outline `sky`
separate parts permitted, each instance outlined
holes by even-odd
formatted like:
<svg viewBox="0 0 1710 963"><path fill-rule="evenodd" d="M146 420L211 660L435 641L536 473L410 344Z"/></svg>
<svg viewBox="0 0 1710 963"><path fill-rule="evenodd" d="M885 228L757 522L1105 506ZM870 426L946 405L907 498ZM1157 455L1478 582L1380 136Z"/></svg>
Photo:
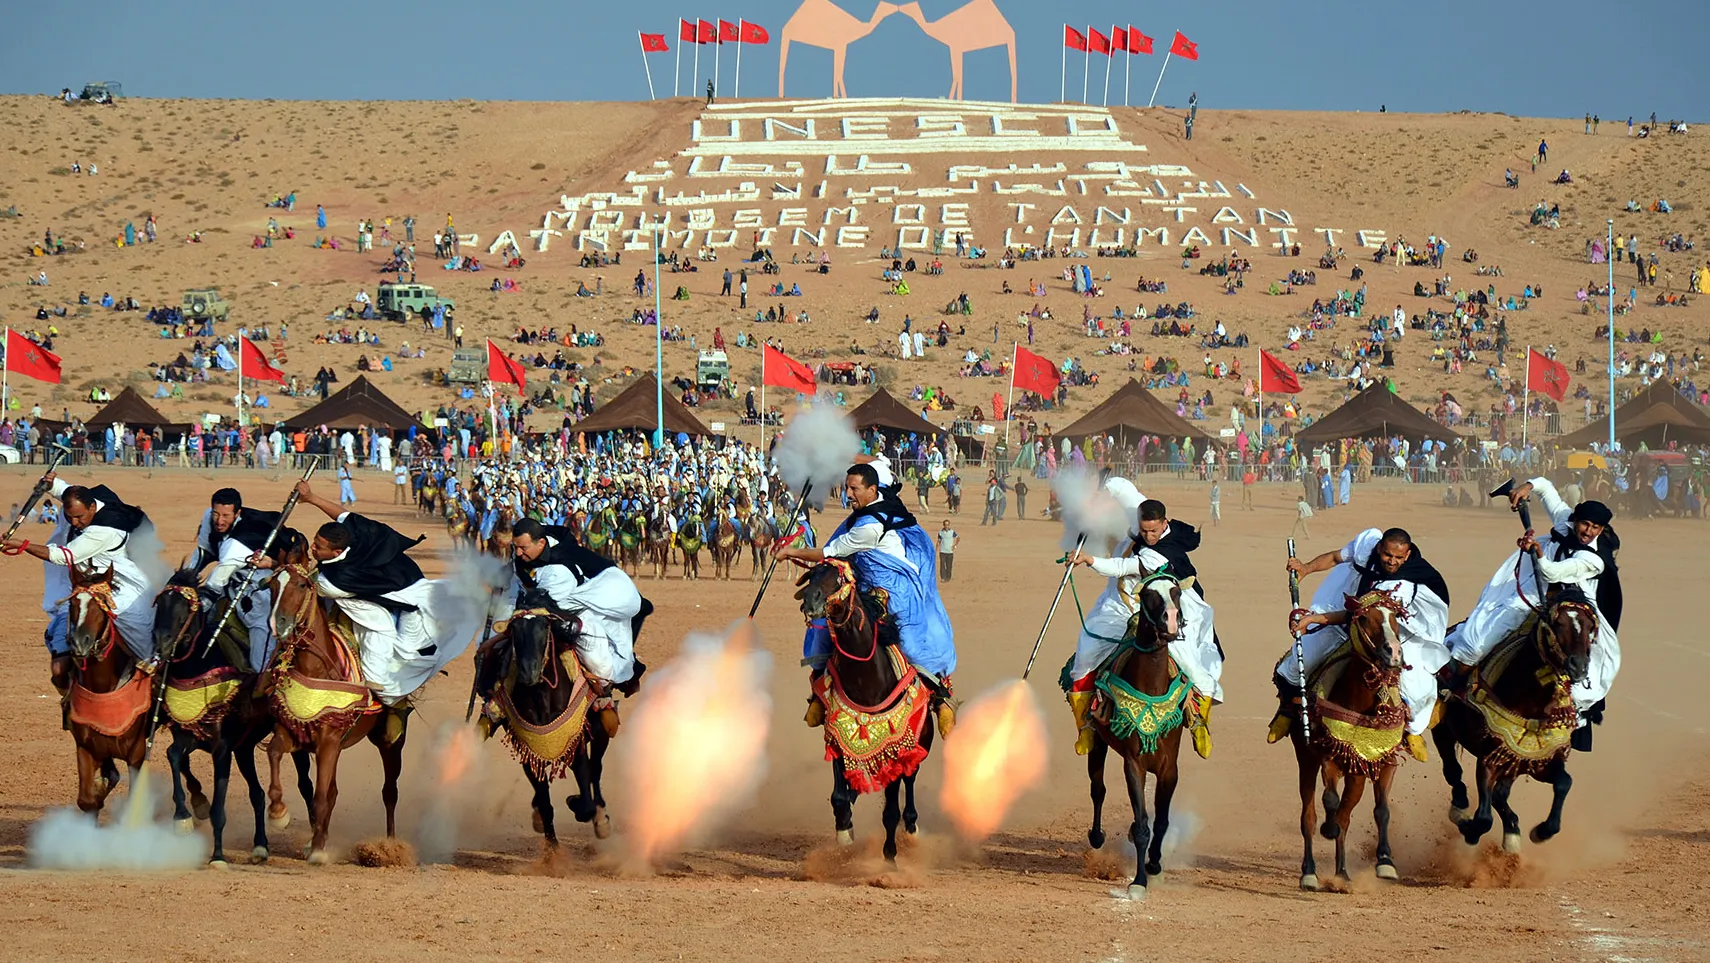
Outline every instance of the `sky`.
<svg viewBox="0 0 1710 963"><path fill-rule="evenodd" d="M1466 0L1385 3L1366 0L1231 0L1148 5L1114 0L994 0L1016 32L1020 101L1053 103L1062 97L1062 25L1066 15L1100 29L1125 21L1157 39L1155 56L1118 57L1111 65L1111 103L1122 104L1123 71L1129 68L1129 102L1146 103L1174 30L1199 44L1200 61L1171 60L1157 99L1178 106L1197 91L1201 108L1419 112L1498 111L1527 116L1579 117L1589 110L1623 122L1628 115L1701 120L1702 93L1710 87L1710 61L1700 50L1710 19L1707 0L1654 0L1642 6L1643 30L1634 33L1634 8L1605 0L1553 0L1549 5ZM741 95L776 96L781 28L802 0L722 0L718 8L645 0L599 4L576 0L506 0L490 3L413 0L405 4L307 0L284 4L199 0L80 0L71 7L24 2L9 10L0 39L0 93L52 93L93 80L120 80L128 95L145 97L319 100L637 100L649 97L638 33L665 33L673 50L649 56L656 94L670 95L678 50L676 19L749 19L769 29L771 45L744 47ZM850 96L944 96L951 78L945 49L903 14L894 14L849 49L845 78ZM831 53L798 45L791 50L784 93L792 98L830 95ZM1007 53L1000 48L967 55L965 99L1008 99ZM702 47L700 78L692 76L693 44L681 49L680 91L704 93L714 47ZM719 61L720 94L735 94L735 48L727 45ZM1080 101L1085 68L1081 53L1069 53L1069 100ZM965 0L918 0L927 20L935 20L961 7ZM1091 102L1104 103L1105 56L1092 56ZM871 16L875 0L835 0L859 20Z"/></svg>

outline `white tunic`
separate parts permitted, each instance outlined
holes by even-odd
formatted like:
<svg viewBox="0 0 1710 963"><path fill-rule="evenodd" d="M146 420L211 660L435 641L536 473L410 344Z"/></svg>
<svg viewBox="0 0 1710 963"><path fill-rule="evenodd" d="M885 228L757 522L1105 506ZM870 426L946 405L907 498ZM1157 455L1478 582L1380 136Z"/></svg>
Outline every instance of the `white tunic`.
<svg viewBox="0 0 1710 963"><path fill-rule="evenodd" d="M1603 573L1603 560L1591 551L1579 551L1562 560L1540 559L1516 551L1507 557L1484 588L1474 609L1447 639L1455 661L1474 666L1522 625L1533 612L1527 601L1538 606L1533 563L1548 583L1576 587L1596 609L1598 579ZM1598 608L1598 637L1592 649L1586 683L1573 686L1572 695L1576 706L1582 711L1606 697L1620 665L1620 650L1616 632ZM1548 479L1536 478L1530 481L1541 505L1550 515L1552 530L1571 536L1573 525L1567 520L1573 510ZM1545 555L1552 554L1553 543L1543 542Z"/></svg>
<svg viewBox="0 0 1710 963"><path fill-rule="evenodd" d="M1448 606L1436 593L1416 583L1379 577L1372 588L1391 591L1408 612L1397 621L1405 667L1400 678L1400 691L1410 713L1408 732L1421 736L1428 727L1439 689L1435 674L1450 659L1444 639L1447 628ZM1338 553L1343 561L1330 570L1313 596L1308 610L1319 614L1346 610L1346 596L1354 593L1361 577L1354 564L1364 564L1382 539L1382 530L1373 528L1363 531ZM1348 640L1346 625L1316 627L1301 638L1308 677ZM1302 685L1291 646L1276 668L1276 674L1291 685Z"/></svg>
<svg viewBox="0 0 1710 963"><path fill-rule="evenodd" d="M1095 558L1090 568L1109 579L1107 586L1087 613L1077 643L1072 673L1077 681L1094 671L1115 651L1133 614L1141 609L1140 583L1143 572L1155 571L1167 564L1167 559L1152 549L1143 547L1138 554L1117 558ZM1193 589L1184 587L1180 594L1181 637L1168 642L1169 653L1199 693L1221 703L1223 694L1220 682L1223 660L1214 638L1214 610Z"/></svg>
<svg viewBox="0 0 1710 963"><path fill-rule="evenodd" d="M567 611L580 610L581 633L576 642L577 656L587 674L608 683L628 682L634 676L634 651L633 620L640 611L642 599L634 583L620 567L606 568L584 582L567 565L549 564L535 569L533 577L536 585L550 596L558 607ZM513 574L504 604L495 617L508 618L513 611L522 588L521 581ZM556 539L548 536L548 546L556 544Z"/></svg>
<svg viewBox="0 0 1710 963"><path fill-rule="evenodd" d="M80 574L86 576L112 572L112 598L120 635L127 647L138 660L146 661L154 656L153 621L153 600L158 588L150 583L142 568L129 554L131 535L119 529L98 525L89 525L63 544L49 544L46 562L69 569L74 566ZM52 495L60 500L69 483L55 479ZM74 605L70 613L74 620L78 613ZM104 506L98 500L94 507L98 511Z"/></svg>
<svg viewBox="0 0 1710 963"><path fill-rule="evenodd" d="M239 606L233 617L240 619L248 631L250 668L256 671L264 670L271 661L274 649L271 626L272 594L270 586L265 579L254 579L248 595L252 602L248 611ZM237 539L227 537L221 541L216 563L209 571L204 581L205 586L228 598L237 591L243 580L238 577L253 552Z"/></svg>

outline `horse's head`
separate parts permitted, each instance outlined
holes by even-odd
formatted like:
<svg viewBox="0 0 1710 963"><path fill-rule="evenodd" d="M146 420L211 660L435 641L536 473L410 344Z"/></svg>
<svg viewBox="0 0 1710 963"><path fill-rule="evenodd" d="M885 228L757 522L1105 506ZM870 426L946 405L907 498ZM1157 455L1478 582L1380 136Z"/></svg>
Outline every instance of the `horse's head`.
<svg viewBox="0 0 1710 963"><path fill-rule="evenodd" d="M285 564L277 568L272 580L273 603L272 622L275 637L281 640L289 639L308 621L316 601L314 589L315 569L307 560Z"/></svg>
<svg viewBox="0 0 1710 963"><path fill-rule="evenodd" d="M109 568L98 574L80 574L74 565L71 570L71 594L68 600L69 642L73 656L82 661L97 655L104 655L104 648L117 638L112 597L113 570Z"/></svg>
<svg viewBox="0 0 1710 963"><path fill-rule="evenodd" d="M1159 571L1143 577L1139 588L1138 609L1130 619L1129 632L1142 652L1156 651L1181 635L1185 625L1180 606L1182 588L1175 576Z"/></svg>
<svg viewBox="0 0 1710 963"><path fill-rule="evenodd" d="M1406 617L1408 611L1390 591L1373 589L1358 597L1344 596L1349 617L1348 626L1349 638L1356 657L1383 671L1399 670L1403 664L1399 620Z"/></svg>
<svg viewBox="0 0 1710 963"><path fill-rule="evenodd" d="M577 632L574 615L561 612L546 592L537 589L524 592L518 599L518 607L509 620L508 632L518 685L533 686L542 682L554 652L557 633L568 628L571 636Z"/></svg>
<svg viewBox="0 0 1710 963"><path fill-rule="evenodd" d="M180 651L182 639L193 640L200 636L211 600L204 598L195 570L181 568L171 576L154 603L153 636L156 651L164 655Z"/></svg>
<svg viewBox="0 0 1710 963"><path fill-rule="evenodd" d="M797 581L799 588L794 597L801 602L801 611L807 620L825 619L832 623L841 623L848 620L852 611L858 607L855 595L856 581L851 565L842 559L827 558L805 571Z"/></svg>
<svg viewBox="0 0 1710 963"><path fill-rule="evenodd" d="M1574 683L1584 682L1588 672L1591 649L1597 640L1599 622L1596 608L1584 594L1569 588L1558 593L1550 601L1546 619L1541 622L1536 636L1541 655L1548 665L1565 675Z"/></svg>

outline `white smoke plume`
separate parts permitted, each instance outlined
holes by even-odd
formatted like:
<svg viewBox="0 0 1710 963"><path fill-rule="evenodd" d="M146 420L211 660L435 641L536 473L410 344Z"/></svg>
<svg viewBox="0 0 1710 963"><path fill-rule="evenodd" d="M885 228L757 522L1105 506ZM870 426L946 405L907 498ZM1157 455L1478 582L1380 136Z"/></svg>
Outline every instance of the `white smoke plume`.
<svg viewBox="0 0 1710 963"><path fill-rule="evenodd" d="M627 797L636 803L625 835L637 868L645 868L709 835L752 804L767 768L766 747L772 710L769 694L772 660L751 620L740 620L723 637L694 632L686 639L678 657L649 676L630 722L621 761Z"/></svg>
<svg viewBox="0 0 1710 963"><path fill-rule="evenodd" d="M1137 527L1137 511L1125 507L1108 491L1102 487L1096 474L1086 469L1064 468L1050 481L1062 509L1061 517L1064 527L1061 545L1066 551L1073 548L1082 534L1087 536L1086 552L1097 554L1107 552L1127 538Z"/></svg>
<svg viewBox="0 0 1710 963"><path fill-rule="evenodd" d="M199 835L178 836L169 822L154 820L155 800L145 774L134 780L129 793L122 797L109 797L109 807L117 806L106 826L99 825L94 817L71 807L51 810L29 828L25 847L27 863L33 868L63 870L177 871L198 868L207 857L207 842Z"/></svg>
<svg viewBox="0 0 1710 963"><path fill-rule="evenodd" d="M143 573L152 593L157 593L163 588L173 572L174 567L167 556L165 547L151 520L145 523L132 532L126 544L125 551L132 561L136 563Z"/></svg>
<svg viewBox="0 0 1710 963"><path fill-rule="evenodd" d="M807 501L815 510L823 510L828 499L841 485L861 446L855 427L839 409L827 403L817 403L799 411L784 429L772 456L781 477L792 493L799 493L804 484L811 485Z"/></svg>

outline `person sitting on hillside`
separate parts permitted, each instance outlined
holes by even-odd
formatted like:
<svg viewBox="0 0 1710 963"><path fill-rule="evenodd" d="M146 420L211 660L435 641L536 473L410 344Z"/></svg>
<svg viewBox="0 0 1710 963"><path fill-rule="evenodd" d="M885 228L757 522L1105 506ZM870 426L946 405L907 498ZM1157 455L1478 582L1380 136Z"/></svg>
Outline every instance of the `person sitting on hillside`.
<svg viewBox="0 0 1710 963"><path fill-rule="evenodd" d="M1551 183L1559 185L1572 184L1573 180L1571 175L1567 169L1563 169L1557 177Z"/></svg>

